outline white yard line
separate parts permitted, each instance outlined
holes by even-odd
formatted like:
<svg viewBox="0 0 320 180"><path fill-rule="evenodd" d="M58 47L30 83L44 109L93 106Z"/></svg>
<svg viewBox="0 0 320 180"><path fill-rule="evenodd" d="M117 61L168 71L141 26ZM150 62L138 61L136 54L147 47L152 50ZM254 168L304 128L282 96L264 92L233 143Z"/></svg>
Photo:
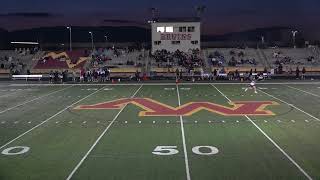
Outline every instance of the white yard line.
<svg viewBox="0 0 320 180"><path fill-rule="evenodd" d="M51 95L65 90L70 88L74 86L69 86L71 87L67 87L56 91L54 91L50 93L36 98L28 101L26 101L22 103L6 109L2 111L0 111L0 114L2 114L6 112L16 108L24 105L29 103L40 99Z"/></svg>
<svg viewBox="0 0 320 180"><path fill-rule="evenodd" d="M91 152L92 152L95 147L106 133L110 128L119 116L123 110L124 110L127 105L126 103L126 105L122 107L120 111L118 112L114 118L110 123L105 129L102 133L94 143L76 166L68 176L66 179L66 180L70 180L79 168L87 158ZM135 97L138 92L139 92L142 87L142 84L131 97L131 98Z"/></svg>
<svg viewBox="0 0 320 180"><path fill-rule="evenodd" d="M318 97L320 98L320 95L315 94L301 89L297 88L287 85L284 85L288 87L296 90L302 92L313 96Z"/></svg>
<svg viewBox="0 0 320 180"><path fill-rule="evenodd" d="M189 163L187 150L185 136L184 127L183 118L180 114L179 118L180 116L180 120L181 132L183 145L184 153L185 162L186 174L187 180L191 180L190 173ZM181 102L180 98L179 89L178 85L176 85L177 94L178 98L178 105L181 106Z"/></svg>
<svg viewBox="0 0 320 180"><path fill-rule="evenodd" d="M55 114L44 121L43 121L39 124L35 126L27 131L23 133L17 137L8 142L0 147L1 150L3 148L10 144L19 139L25 135L29 133L35 129L39 127L45 123L59 115L71 107L82 101L95 94L103 89L102 87L100 90L99 88L99 90L92 93L77 101L66 107Z"/></svg>
<svg viewBox="0 0 320 180"><path fill-rule="evenodd" d="M298 168L300 172L304 174L307 179L312 180L311 176L293 159L290 156L271 138L254 122L247 116L244 116L263 134L279 151L280 151Z"/></svg>
<svg viewBox="0 0 320 180"><path fill-rule="evenodd" d="M265 92L266 91L258 90L261 92L269 96L270 97L271 97L280 101L285 104L287 104L287 105L296 109L312 118L318 121L320 121L320 119L308 113L292 104L289 103L274 96L270 94Z"/></svg>
<svg viewBox="0 0 320 180"><path fill-rule="evenodd" d="M296 161L292 158L270 137L254 122L253 123L252 119L247 116L244 116L263 134L279 151L288 159L288 160L298 168L301 173L303 173L308 180L312 180L311 176L307 173L306 172ZM232 102L229 98L216 87L213 85L212 85L216 90L230 102Z"/></svg>

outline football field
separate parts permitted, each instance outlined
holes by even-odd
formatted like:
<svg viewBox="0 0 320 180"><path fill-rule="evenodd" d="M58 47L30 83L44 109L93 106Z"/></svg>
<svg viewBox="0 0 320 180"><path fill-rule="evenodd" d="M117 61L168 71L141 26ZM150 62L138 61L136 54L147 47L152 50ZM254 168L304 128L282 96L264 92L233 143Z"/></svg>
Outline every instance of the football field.
<svg viewBox="0 0 320 180"><path fill-rule="evenodd" d="M0 84L0 180L67 180L71 179L80 180L211 180L215 179L242 180L265 180L274 179L281 180L320 179L320 83L272 83L258 84L258 91L257 95L251 90L245 92L246 84L221 83L193 84L152 84L60 85Z"/></svg>

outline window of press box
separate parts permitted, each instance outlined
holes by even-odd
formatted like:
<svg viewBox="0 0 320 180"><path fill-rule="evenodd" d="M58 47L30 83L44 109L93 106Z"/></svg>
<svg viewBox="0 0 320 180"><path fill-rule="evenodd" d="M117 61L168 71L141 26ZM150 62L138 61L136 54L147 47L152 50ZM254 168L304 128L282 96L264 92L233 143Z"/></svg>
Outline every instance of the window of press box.
<svg viewBox="0 0 320 180"><path fill-rule="evenodd" d="M193 26L189 27L188 28L188 32L195 32L195 27Z"/></svg>
<svg viewBox="0 0 320 180"><path fill-rule="evenodd" d="M157 27L157 32L161 32L161 33L165 32L165 27Z"/></svg>
<svg viewBox="0 0 320 180"><path fill-rule="evenodd" d="M179 32L186 32L187 28L185 27L179 27Z"/></svg>
<svg viewBox="0 0 320 180"><path fill-rule="evenodd" d="M171 27L166 27L166 32L174 32L172 25Z"/></svg>

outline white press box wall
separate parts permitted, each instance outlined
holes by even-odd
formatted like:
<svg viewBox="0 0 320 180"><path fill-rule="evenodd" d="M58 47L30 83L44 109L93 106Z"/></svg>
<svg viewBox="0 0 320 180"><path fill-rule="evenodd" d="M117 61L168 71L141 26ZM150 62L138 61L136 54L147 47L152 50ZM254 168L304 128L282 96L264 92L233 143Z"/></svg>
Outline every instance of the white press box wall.
<svg viewBox="0 0 320 180"><path fill-rule="evenodd" d="M152 52L154 53L155 51L164 49L173 52L179 49L181 51L187 52L191 49L200 49L200 22L154 22L156 23L152 23Z"/></svg>

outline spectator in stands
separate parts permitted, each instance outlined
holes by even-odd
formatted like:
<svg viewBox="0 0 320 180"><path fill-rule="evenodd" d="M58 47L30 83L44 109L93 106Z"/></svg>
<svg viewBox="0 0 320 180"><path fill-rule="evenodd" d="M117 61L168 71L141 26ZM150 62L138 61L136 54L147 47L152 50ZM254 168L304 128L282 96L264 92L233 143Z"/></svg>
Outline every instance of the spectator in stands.
<svg viewBox="0 0 320 180"><path fill-rule="evenodd" d="M176 78L177 81L179 78L179 69L177 68L175 72Z"/></svg>
<svg viewBox="0 0 320 180"><path fill-rule="evenodd" d="M58 71L58 77L60 81L60 83L63 83L63 72L59 73Z"/></svg>
<svg viewBox="0 0 320 180"><path fill-rule="evenodd" d="M281 63L280 63L278 67L278 73L281 74L283 73L283 67Z"/></svg>
<svg viewBox="0 0 320 180"><path fill-rule="evenodd" d="M292 67L290 67L288 73L291 75L293 72Z"/></svg>
<svg viewBox="0 0 320 180"><path fill-rule="evenodd" d="M81 68L80 71L80 82L81 84L84 80L85 72L83 68Z"/></svg>
<svg viewBox="0 0 320 180"><path fill-rule="evenodd" d="M54 75L53 71L51 70L49 74L49 83L53 83Z"/></svg>
<svg viewBox="0 0 320 180"><path fill-rule="evenodd" d="M96 82L98 81L98 71L97 70L93 70L93 81Z"/></svg>
<svg viewBox="0 0 320 180"><path fill-rule="evenodd" d="M64 77L64 82L68 82L69 73L67 69L66 71L64 71L63 77L64 75L63 79Z"/></svg>
<svg viewBox="0 0 320 180"><path fill-rule="evenodd" d="M106 80L106 73L105 69L101 69L100 71L101 77L101 82L105 82Z"/></svg>
<svg viewBox="0 0 320 180"><path fill-rule="evenodd" d="M88 82L92 82L93 78L92 80L92 72L89 70L87 70L86 75L86 79L87 77L86 81Z"/></svg>
<svg viewBox="0 0 320 180"><path fill-rule="evenodd" d="M298 66L297 65L296 72L296 79L300 79L300 71Z"/></svg>
<svg viewBox="0 0 320 180"><path fill-rule="evenodd" d="M268 73L267 68L265 66L263 73Z"/></svg>
<svg viewBox="0 0 320 180"><path fill-rule="evenodd" d="M304 66L302 70L302 75L301 79L304 80L305 78L305 76L306 70Z"/></svg>
<svg viewBox="0 0 320 180"><path fill-rule="evenodd" d="M54 74L54 82L58 82L59 78L59 74L58 71L55 71Z"/></svg>
<svg viewBox="0 0 320 180"><path fill-rule="evenodd" d="M109 81L110 79L110 70L108 69L106 69L106 80Z"/></svg>
<svg viewBox="0 0 320 180"><path fill-rule="evenodd" d="M192 82L194 82L194 72L191 68L189 71L189 75Z"/></svg>
<svg viewBox="0 0 320 180"><path fill-rule="evenodd" d="M227 75L228 76L228 80L234 80L234 73L231 71L229 71Z"/></svg>
<svg viewBox="0 0 320 180"><path fill-rule="evenodd" d="M250 74L247 72L243 75L244 79L245 80L249 80L250 78Z"/></svg>
<svg viewBox="0 0 320 180"><path fill-rule="evenodd" d="M72 72L72 80L74 84L76 81L76 71L74 69Z"/></svg>
<svg viewBox="0 0 320 180"><path fill-rule="evenodd" d="M224 74L226 73L225 68L223 66L219 73Z"/></svg>
<svg viewBox="0 0 320 180"><path fill-rule="evenodd" d="M236 69L235 74L235 80L239 80L240 78L240 74L238 70L239 69Z"/></svg>
<svg viewBox="0 0 320 180"><path fill-rule="evenodd" d="M140 72L137 70L135 74L136 81L138 81L139 83L140 79Z"/></svg>

